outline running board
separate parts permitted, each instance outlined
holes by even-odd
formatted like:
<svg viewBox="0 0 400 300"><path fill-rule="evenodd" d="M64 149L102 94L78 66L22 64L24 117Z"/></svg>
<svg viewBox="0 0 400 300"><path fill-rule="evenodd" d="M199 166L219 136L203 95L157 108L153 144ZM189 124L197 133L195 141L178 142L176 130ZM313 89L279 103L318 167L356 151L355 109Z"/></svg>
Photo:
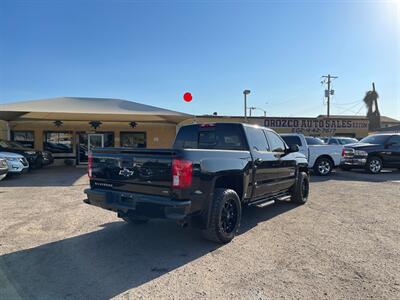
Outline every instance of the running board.
<svg viewBox="0 0 400 300"><path fill-rule="evenodd" d="M263 207L270 205L274 203L278 200L281 201L285 201L290 199L292 197L286 193L280 193L273 196L257 200L254 201L248 204L248 206L252 206Z"/></svg>
<svg viewBox="0 0 400 300"><path fill-rule="evenodd" d="M257 207L262 208L270 205L275 203L275 200L272 200L256 205Z"/></svg>
<svg viewBox="0 0 400 300"><path fill-rule="evenodd" d="M281 201L285 201L290 199L292 197L289 195L282 197L277 200Z"/></svg>

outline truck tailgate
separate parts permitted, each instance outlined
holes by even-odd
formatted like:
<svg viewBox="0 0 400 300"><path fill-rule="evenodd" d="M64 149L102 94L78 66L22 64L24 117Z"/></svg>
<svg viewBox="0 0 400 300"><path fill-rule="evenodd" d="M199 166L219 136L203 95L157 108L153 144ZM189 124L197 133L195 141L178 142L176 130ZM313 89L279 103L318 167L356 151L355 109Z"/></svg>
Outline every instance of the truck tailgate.
<svg viewBox="0 0 400 300"><path fill-rule="evenodd" d="M171 190L172 180L172 175L171 166L173 158L176 154L176 151L168 149L147 149L113 148L103 148L92 151L91 166L91 180L92 188L98 188L134 192L153 195L168 196Z"/></svg>

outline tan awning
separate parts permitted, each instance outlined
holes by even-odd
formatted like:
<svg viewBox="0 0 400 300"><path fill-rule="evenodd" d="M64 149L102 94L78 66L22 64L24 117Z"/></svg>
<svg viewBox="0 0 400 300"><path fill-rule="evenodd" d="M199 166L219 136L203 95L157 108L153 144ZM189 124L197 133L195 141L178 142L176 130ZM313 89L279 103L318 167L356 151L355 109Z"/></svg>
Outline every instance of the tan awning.
<svg viewBox="0 0 400 300"><path fill-rule="evenodd" d="M120 99L102 98L63 97L62 97L48 99L27 101L5 104L0 104L0 118L7 121L20 120L51 120L74 121L89 121L93 120L106 121L119 121L124 122L128 121L145 122L163 122L178 123L184 120L192 117L191 115L130 101Z"/></svg>

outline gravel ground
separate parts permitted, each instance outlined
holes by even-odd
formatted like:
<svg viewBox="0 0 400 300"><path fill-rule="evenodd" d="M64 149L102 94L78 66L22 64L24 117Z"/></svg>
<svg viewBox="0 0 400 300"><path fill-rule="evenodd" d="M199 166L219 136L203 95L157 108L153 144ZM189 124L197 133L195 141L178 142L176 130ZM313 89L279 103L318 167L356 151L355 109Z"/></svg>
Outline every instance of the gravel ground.
<svg viewBox="0 0 400 300"><path fill-rule="evenodd" d="M229 244L220 246L203 240L199 232L189 228L183 229L168 221L154 221L142 226L132 227L119 220L113 213L84 204L82 191L89 184L82 168L48 168L0 182L0 299L146 299L151 298L196 299L294 299L400 299L400 171L389 172L374 176L359 172L338 172L327 178L312 177L311 192L308 204L299 207L288 203L280 203L262 208L245 209L240 234Z"/></svg>

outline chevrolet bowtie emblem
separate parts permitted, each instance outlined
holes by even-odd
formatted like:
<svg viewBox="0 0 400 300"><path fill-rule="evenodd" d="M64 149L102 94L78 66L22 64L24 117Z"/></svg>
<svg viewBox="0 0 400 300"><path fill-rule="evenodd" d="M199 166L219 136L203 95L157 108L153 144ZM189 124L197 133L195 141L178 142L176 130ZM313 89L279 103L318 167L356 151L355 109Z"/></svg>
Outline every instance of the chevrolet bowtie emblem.
<svg viewBox="0 0 400 300"><path fill-rule="evenodd" d="M119 175L126 177L129 177L133 175L134 173L134 171L132 171L126 168L123 169L119 171Z"/></svg>

